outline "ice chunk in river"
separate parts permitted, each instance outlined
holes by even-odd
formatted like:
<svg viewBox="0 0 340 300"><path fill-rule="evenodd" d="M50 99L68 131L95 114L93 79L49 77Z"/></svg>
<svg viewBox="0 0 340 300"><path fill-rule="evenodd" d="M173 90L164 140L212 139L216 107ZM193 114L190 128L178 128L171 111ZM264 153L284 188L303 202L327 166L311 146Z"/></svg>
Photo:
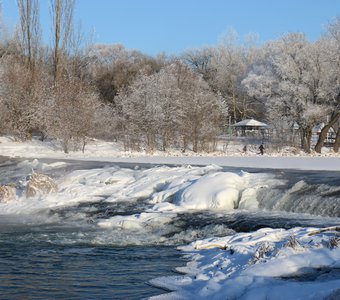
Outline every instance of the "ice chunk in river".
<svg viewBox="0 0 340 300"><path fill-rule="evenodd" d="M232 210L237 207L240 195L240 191L243 189L244 181L240 176L234 173L226 172L216 172L218 173L209 174L200 178L181 192L178 198L177 204L183 208L195 210L203 210L207 209L212 210Z"/></svg>

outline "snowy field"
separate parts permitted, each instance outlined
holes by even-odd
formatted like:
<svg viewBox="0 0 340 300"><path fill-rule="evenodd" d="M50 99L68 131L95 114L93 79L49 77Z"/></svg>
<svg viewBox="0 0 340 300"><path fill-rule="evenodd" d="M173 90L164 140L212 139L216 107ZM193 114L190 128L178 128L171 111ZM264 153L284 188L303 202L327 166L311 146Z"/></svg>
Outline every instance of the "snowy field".
<svg viewBox="0 0 340 300"><path fill-rule="evenodd" d="M299 156L289 157L278 154L260 156L255 153L245 156L235 150L224 156L139 156L135 153L120 152L114 144L97 142L89 145L85 154L77 153L64 154L50 143L33 142L19 143L7 138L0 138L0 155L25 158L13 171L20 182L16 200L0 204L1 226L19 223L31 226L62 224L68 228L82 228L75 233L68 231L58 234L58 243L89 243L95 245L185 245L179 247L188 259L188 265L176 268L182 275L152 279L151 284L173 292L154 297L156 299L340 299L340 251L339 242L340 211L339 184L331 184L310 182L300 179L289 185L290 177L265 171L253 173L241 171L242 167L257 168L291 169L340 171L340 157L322 156ZM25 194L26 176L33 169L37 172L54 175L59 188L58 193L36 196L27 201ZM121 168L112 164L105 167L66 171L69 163L66 159L78 159L94 161L172 164L176 166L155 166L151 168ZM269 227L242 233L233 224L242 218L247 225L252 217L257 222L268 219ZM240 167L238 172L227 172L222 166ZM55 158L55 162L50 163L42 162L43 158ZM293 228L286 230L278 227L278 223ZM190 226L200 218L199 226ZM324 226L331 227L326 231L319 231ZM47 235L40 235L43 241ZM291 224L303 224L298 227Z"/></svg>

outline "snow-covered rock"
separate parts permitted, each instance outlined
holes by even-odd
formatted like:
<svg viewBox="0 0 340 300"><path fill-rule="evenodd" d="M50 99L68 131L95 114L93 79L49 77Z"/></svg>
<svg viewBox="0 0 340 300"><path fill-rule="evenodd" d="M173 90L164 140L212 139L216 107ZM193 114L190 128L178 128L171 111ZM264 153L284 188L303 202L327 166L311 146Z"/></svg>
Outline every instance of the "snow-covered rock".
<svg viewBox="0 0 340 300"><path fill-rule="evenodd" d="M16 190L15 186L9 185L1 185L0 188L0 202L8 202L16 199Z"/></svg>
<svg viewBox="0 0 340 300"><path fill-rule="evenodd" d="M57 193L58 189L57 185L53 179L46 175L38 173L33 172L29 181L26 188L26 196L29 197L33 197L37 195L40 195L52 193Z"/></svg>

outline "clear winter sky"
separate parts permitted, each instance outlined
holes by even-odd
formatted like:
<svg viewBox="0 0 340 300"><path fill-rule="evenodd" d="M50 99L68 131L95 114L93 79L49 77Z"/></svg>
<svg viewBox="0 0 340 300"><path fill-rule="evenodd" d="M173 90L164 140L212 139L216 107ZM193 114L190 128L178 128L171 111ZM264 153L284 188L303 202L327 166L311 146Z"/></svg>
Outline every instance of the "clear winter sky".
<svg viewBox="0 0 340 300"><path fill-rule="evenodd" d="M340 0L77 0L76 7L76 20L81 20L82 26L85 32L94 32L93 42L97 43L110 44L121 43L127 48L138 49L145 53L152 55L162 52L169 54L178 54L188 49L192 48L218 44L222 36L232 27L242 39L249 32L258 33L260 43L277 38L289 32L304 32L310 40L316 40L325 29L325 25L335 17L340 15ZM17 13L16 0L2 0L3 14L6 23L13 28L18 19ZM50 34L49 24L50 26L49 0L40 0L42 24L45 40L47 44Z"/></svg>

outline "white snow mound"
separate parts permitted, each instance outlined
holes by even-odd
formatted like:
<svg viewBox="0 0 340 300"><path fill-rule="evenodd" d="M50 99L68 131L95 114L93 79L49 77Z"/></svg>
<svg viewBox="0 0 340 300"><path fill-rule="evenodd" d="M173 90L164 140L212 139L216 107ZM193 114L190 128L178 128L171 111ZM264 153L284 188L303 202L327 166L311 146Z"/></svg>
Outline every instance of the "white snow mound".
<svg viewBox="0 0 340 300"><path fill-rule="evenodd" d="M232 210L237 206L240 195L240 191L243 187L243 180L239 175L228 172L218 172L216 173L206 175L196 181L190 186L188 187L181 193L177 204L183 208L195 210Z"/></svg>

